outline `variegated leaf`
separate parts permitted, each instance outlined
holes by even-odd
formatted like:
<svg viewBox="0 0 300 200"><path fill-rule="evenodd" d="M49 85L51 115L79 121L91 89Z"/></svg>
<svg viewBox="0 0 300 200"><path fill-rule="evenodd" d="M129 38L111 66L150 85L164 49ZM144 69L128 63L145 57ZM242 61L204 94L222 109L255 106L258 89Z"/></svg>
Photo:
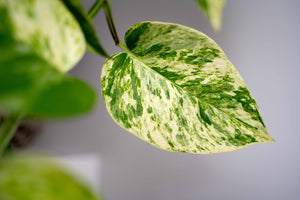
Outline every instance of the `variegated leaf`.
<svg viewBox="0 0 300 200"><path fill-rule="evenodd" d="M211 24L216 31L220 30L221 26L222 16L223 9L225 2L225 0L196 0L200 8L203 13L209 20Z"/></svg>
<svg viewBox="0 0 300 200"><path fill-rule="evenodd" d="M155 22L142 22L129 28L125 36L126 44L129 49L127 52L115 54L104 63L101 79L102 92L105 104L110 114L118 124L133 134L157 147L170 151L206 154L233 151L257 143L272 142L273 140L268 134L256 104L240 75L217 44L205 35L193 29L175 24Z"/></svg>
<svg viewBox="0 0 300 200"><path fill-rule="evenodd" d="M0 91L0 111L7 113L14 112L27 114L44 117L52 117L65 116L83 113L91 109L95 102L95 91L83 81L66 76L63 73L75 65L85 52L85 39L80 27L75 19L60 0L0 0Z"/></svg>
<svg viewBox="0 0 300 200"><path fill-rule="evenodd" d="M1 18L0 31L0 41L6 41L1 43L0 52L6 52L0 60L6 57L11 57L31 51L48 61L51 65L64 72L70 69L78 62L85 52L85 39L80 27L76 20L60 0L0 0L0 14ZM26 45L20 46L15 46L14 50L11 45L17 42L19 42Z"/></svg>

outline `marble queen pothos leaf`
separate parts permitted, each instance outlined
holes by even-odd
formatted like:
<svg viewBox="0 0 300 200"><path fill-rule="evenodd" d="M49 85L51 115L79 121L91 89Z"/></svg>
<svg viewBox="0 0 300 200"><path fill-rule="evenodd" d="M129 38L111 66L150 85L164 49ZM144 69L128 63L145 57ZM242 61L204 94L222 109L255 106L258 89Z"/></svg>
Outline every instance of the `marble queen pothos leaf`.
<svg viewBox="0 0 300 200"><path fill-rule="evenodd" d="M156 22L142 22L130 27L126 33L125 40L129 51L116 54L104 62L101 78L102 95L109 113L118 124L141 139L157 147L171 151L180 152L199 153L203 154L225 152L237 150L252 144L270 142L274 141L268 134L255 101L248 90L240 75L217 44L205 35L191 28L175 24Z"/></svg>
<svg viewBox="0 0 300 200"><path fill-rule="evenodd" d="M223 8L226 1L224 0L196 0L199 6L199 7L203 13L209 20L211 24L216 31L220 30L221 26L222 16Z"/></svg>
<svg viewBox="0 0 300 200"><path fill-rule="evenodd" d="M85 39L81 29L77 21L60 0L0 0L0 15L1 19L0 28L0 63L2 59L9 58L23 54L27 54L29 50L33 50L35 54L48 61L50 65L56 68L62 72L66 72L76 65L83 55L85 51ZM20 43L24 44L23 46L17 45L16 48L12 49L13 44Z"/></svg>

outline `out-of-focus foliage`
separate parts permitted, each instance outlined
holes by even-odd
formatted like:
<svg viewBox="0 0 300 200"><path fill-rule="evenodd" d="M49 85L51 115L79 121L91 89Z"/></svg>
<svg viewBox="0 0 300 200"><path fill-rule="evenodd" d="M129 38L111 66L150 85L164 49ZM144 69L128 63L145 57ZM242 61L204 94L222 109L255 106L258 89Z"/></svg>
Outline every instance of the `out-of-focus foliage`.
<svg viewBox="0 0 300 200"><path fill-rule="evenodd" d="M80 1L81 0L63 0L64 3L77 20L81 27L88 45L89 49L94 52L105 57L109 57L108 55L100 43L98 37L91 20L88 16L88 15L85 11Z"/></svg>
<svg viewBox="0 0 300 200"><path fill-rule="evenodd" d="M62 73L73 67L79 60L85 52L85 39L81 29L77 21L61 1L55 0L52 1L0 0L0 76L0 112L17 112L25 114L36 115L44 117L50 117L65 116L83 113L91 109L95 102L96 94L92 88L82 81L78 79L66 76Z"/></svg>
<svg viewBox="0 0 300 200"><path fill-rule="evenodd" d="M225 3L225 0L196 0L200 8L200 9L203 13L209 20L211 24L216 31L219 31L221 27L222 17L223 8Z"/></svg>
<svg viewBox="0 0 300 200"><path fill-rule="evenodd" d="M16 157L12 157L2 160L0 164L0 199L3 200L95 200L99 200L93 192L88 189L82 181L71 174L63 167L51 160L39 157L18 156Z"/></svg>
<svg viewBox="0 0 300 200"><path fill-rule="evenodd" d="M67 71L74 67L81 58L85 52L86 46L84 35L76 19L69 11L60 0L54 0L48 1L42 0L0 0L0 16L1 21L0 26L0 57L0 61L8 57L12 58L18 55L26 54L30 51L48 62L51 66L56 68L63 72Z"/></svg>
<svg viewBox="0 0 300 200"><path fill-rule="evenodd" d="M42 117L55 117L73 115L88 111L93 107L96 99L96 95L93 89L81 80L61 74L58 70L52 67L42 59L34 55L28 55L24 56L16 57L10 60L7 60L0 65L0 110L8 112L19 112Z"/></svg>

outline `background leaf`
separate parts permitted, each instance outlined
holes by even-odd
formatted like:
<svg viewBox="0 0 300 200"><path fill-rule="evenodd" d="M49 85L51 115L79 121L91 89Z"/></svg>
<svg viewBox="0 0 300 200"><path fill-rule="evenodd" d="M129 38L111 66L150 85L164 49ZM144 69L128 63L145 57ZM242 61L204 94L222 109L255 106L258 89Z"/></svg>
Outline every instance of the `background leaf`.
<svg viewBox="0 0 300 200"><path fill-rule="evenodd" d="M81 58L85 51L85 39L80 27L76 20L63 4L60 0L45 1L33 0L30 1L26 0L0 0L0 14L1 18L0 31L0 38L1 44L0 49L0 53L4 52L1 56L0 60L11 57L31 51L42 58L48 61L50 65L58 69L63 72L67 71L73 67ZM23 46L14 45L22 42Z"/></svg>
<svg viewBox="0 0 300 200"><path fill-rule="evenodd" d="M60 116L65 116L77 114L88 111L92 109L96 101L96 95L93 89L88 85L79 79L67 77L64 80L57 84L49 86L39 93L34 100L30 108L30 112L36 115L43 116L51 116L55 117Z"/></svg>
<svg viewBox="0 0 300 200"><path fill-rule="evenodd" d="M0 163L0 200L12 200L10 199L18 200L65 200L69 199L76 200L97 200L96 196L92 193L84 183L72 175L63 167L51 160L39 157L29 157L24 156L20 157L7 158Z"/></svg>
<svg viewBox="0 0 300 200"><path fill-rule="evenodd" d="M75 65L77 61L81 58L85 50L85 41L80 28L77 22L61 2L56 0L52 1L40 1L34 0L30 1L20 0L12 1L0 0L0 15L3 20L0 25L0 108L1 112L18 112L46 117L51 117L72 115L82 113L91 109L95 102L96 95L92 88L85 83L77 79L64 76L62 73Z"/></svg>
<svg viewBox="0 0 300 200"><path fill-rule="evenodd" d="M0 83L0 107L1 111L14 112L18 112L25 113L29 111L30 103L41 90L48 85L60 82L64 76L42 59L34 55L30 54L16 57L1 63L0 66L0 72L1 76Z"/></svg>
<svg viewBox="0 0 300 200"><path fill-rule="evenodd" d="M138 137L160 148L167 150L194 153L216 153L236 150L252 144L274 141L267 133L256 103L239 74L218 45L205 35L193 29L175 24L155 22L142 22L129 28L125 35L125 41L131 52L115 54L104 63L101 79L102 92L105 104L110 114L118 124Z"/></svg>
<svg viewBox="0 0 300 200"><path fill-rule="evenodd" d="M22 56L8 60L0 65L0 110L8 112L18 112L47 117L54 117L78 114L88 111L92 108L95 103L96 95L93 89L81 80L61 74L58 70L51 66L45 61L34 55L30 54L31 55Z"/></svg>
<svg viewBox="0 0 300 200"><path fill-rule="evenodd" d="M199 6L199 7L203 13L209 20L211 24L216 31L220 30L221 26L222 16L223 8L226 1L224 0L196 0Z"/></svg>
<svg viewBox="0 0 300 200"><path fill-rule="evenodd" d="M88 16L81 3L80 0L63 0L64 3L77 20L80 25L83 32L85 36L85 38L88 44L92 51L96 53L105 57L108 57L108 55L104 49L101 45L97 36L97 34L92 23L90 18Z"/></svg>

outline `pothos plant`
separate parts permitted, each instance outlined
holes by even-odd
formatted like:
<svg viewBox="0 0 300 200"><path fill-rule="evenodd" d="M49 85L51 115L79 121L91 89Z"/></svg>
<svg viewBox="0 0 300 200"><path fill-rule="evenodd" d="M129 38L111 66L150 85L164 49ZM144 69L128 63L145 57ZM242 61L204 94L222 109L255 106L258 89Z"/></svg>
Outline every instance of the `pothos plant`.
<svg viewBox="0 0 300 200"><path fill-rule="evenodd" d="M96 99L96 91L82 80L67 75L66 72L76 65L87 50L108 58L102 67L101 82L101 89L104 102L111 117L123 128L145 141L159 148L170 151L200 154L208 154L233 151L254 144L274 141L268 134L256 103L239 74L220 47L210 38L197 30L177 24L158 22L141 22L130 27L125 34L125 44L120 42L113 19L109 0L97 0L88 13L78 0L0 0L0 110L6 117L0 128L0 154L2 155L9 150L10 141L22 117L31 116L44 118L63 117L83 113L92 109ZM97 197L89 191L85 185L67 173L61 166L50 160L34 156L10 154L0 161L0 199L6 200L15 199L29 200L52 199L96 199ZM110 56L101 45L91 21L102 8L105 12L109 28L116 45L124 51ZM225 0L197 0L198 5L216 30L220 28L222 11Z"/></svg>

